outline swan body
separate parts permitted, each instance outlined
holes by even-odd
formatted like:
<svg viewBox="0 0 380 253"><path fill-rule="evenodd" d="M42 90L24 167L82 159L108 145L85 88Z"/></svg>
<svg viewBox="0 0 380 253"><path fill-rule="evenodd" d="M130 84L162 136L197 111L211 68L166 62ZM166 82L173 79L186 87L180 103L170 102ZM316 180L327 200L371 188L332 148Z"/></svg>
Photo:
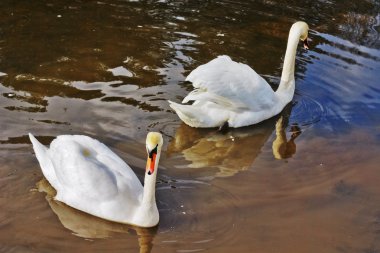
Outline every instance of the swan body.
<svg viewBox="0 0 380 253"><path fill-rule="evenodd" d="M74 208L98 217L115 222L131 224L142 227L152 227L158 224L159 215L155 199L155 186L158 164L162 143L162 134L152 132L147 135L147 149L149 153L145 178L143 187L139 180L132 170L121 158L111 151L108 147L96 140L87 136L79 135L62 135L53 140L49 148L45 147L31 133L29 136L44 176L55 189L57 194L54 198Z"/></svg>
<svg viewBox="0 0 380 253"><path fill-rule="evenodd" d="M307 45L308 25L304 22L299 21L293 24L290 30L280 85L275 93L267 82L251 68L247 65L242 63L237 63L227 56L220 56L204 65L199 66L189 74L186 80L192 82L194 90L187 95L183 100L181 104L169 101L170 106L187 125L194 127L219 127L227 122L229 127L242 127L258 123L280 113L285 106L291 101L294 95L295 87L294 72L295 56L298 43L300 39ZM195 101L191 105L185 104L191 101Z"/></svg>

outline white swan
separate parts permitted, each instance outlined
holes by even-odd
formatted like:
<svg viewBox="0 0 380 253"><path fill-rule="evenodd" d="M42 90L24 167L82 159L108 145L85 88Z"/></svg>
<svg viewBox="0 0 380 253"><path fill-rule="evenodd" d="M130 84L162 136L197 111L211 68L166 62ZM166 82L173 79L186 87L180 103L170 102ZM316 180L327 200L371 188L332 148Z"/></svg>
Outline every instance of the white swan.
<svg viewBox="0 0 380 253"><path fill-rule="evenodd" d="M159 159L163 140L160 133L151 132L147 134L146 145L148 156L144 184L144 188L137 177L129 166L106 146L98 141L87 136L77 135L62 135L53 140L49 149L40 143L33 135L29 134L35 153L45 177L58 193L54 198L74 208L98 217L115 222L131 224L142 227L153 227L159 223L159 215L155 199L155 186Z"/></svg>
<svg viewBox="0 0 380 253"><path fill-rule="evenodd" d="M308 25L304 22L299 21L293 24L290 30L283 68L280 85L275 93L267 82L252 69L248 65L232 61L229 56L220 56L204 65L199 66L189 74L186 80L192 82L195 89L184 98L182 103L186 103L190 101L195 101L190 105L179 104L169 101L170 106L187 125L194 127L219 127L224 126L235 127L242 127L258 123L280 113L285 106L292 100L295 89L294 68L296 51L298 43L300 39L304 42L304 47L308 48L307 40L308 32Z"/></svg>

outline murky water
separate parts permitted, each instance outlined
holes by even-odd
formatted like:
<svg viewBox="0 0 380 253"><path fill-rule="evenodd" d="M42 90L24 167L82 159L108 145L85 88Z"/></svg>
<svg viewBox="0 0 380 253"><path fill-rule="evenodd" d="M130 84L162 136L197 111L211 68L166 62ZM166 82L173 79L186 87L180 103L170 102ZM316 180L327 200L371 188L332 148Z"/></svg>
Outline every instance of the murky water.
<svg viewBox="0 0 380 253"><path fill-rule="evenodd" d="M380 252L380 144L380 39L380 3L374 0L356 1L226 1L70 1L5 1L0 2L0 126L0 252L301 252ZM162 132L166 140L158 175L157 198L161 218L158 228L144 229L107 222L82 213L53 200L51 187L44 180L26 134L30 131L46 144L59 134L84 134L95 137L108 145L130 164L141 180L144 174L145 142L146 133L153 130ZM296 65L296 94L291 104L278 116L258 125L234 130L225 135L207 129L194 129L184 125L170 109L166 100L180 101L192 87L183 80L191 70L221 54L228 54L235 60L249 64L276 89L279 80L289 27L296 20L306 20L310 27L311 50L298 49Z"/></svg>

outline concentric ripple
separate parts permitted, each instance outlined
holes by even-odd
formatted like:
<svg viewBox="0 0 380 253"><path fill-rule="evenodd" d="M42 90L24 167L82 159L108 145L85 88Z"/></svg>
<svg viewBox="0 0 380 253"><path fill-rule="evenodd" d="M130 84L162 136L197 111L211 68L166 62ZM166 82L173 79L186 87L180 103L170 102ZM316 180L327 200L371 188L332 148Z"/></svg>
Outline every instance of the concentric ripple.
<svg viewBox="0 0 380 253"><path fill-rule="evenodd" d="M293 99L291 113L289 120L289 125L297 125L300 127L305 128L317 123L324 117L325 113L325 109L322 104L315 99L308 95L300 92L296 92L295 96Z"/></svg>
<svg viewBox="0 0 380 253"><path fill-rule="evenodd" d="M157 188L157 193L159 201L160 220L159 231L162 239L159 243L167 246L176 248L178 252L193 252L202 251L234 241L237 234L236 231L244 220L239 216L238 199L228 191L215 185L195 180L180 180L160 179Z"/></svg>

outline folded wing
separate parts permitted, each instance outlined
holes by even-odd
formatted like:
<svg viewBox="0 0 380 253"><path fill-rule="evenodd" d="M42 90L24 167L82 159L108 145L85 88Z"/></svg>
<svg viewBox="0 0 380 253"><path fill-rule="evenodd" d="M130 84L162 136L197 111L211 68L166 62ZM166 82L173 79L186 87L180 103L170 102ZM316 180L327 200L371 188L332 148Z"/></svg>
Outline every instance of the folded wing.
<svg viewBox="0 0 380 253"><path fill-rule="evenodd" d="M187 102L191 100L198 101L209 101L229 107L237 109L247 108L251 111L259 111L264 110L272 106L276 98L272 89L266 81L251 68L245 64L232 61L230 57L226 56L220 56L206 64L200 66L191 72L185 80L192 82L195 90L186 97L183 102Z"/></svg>

